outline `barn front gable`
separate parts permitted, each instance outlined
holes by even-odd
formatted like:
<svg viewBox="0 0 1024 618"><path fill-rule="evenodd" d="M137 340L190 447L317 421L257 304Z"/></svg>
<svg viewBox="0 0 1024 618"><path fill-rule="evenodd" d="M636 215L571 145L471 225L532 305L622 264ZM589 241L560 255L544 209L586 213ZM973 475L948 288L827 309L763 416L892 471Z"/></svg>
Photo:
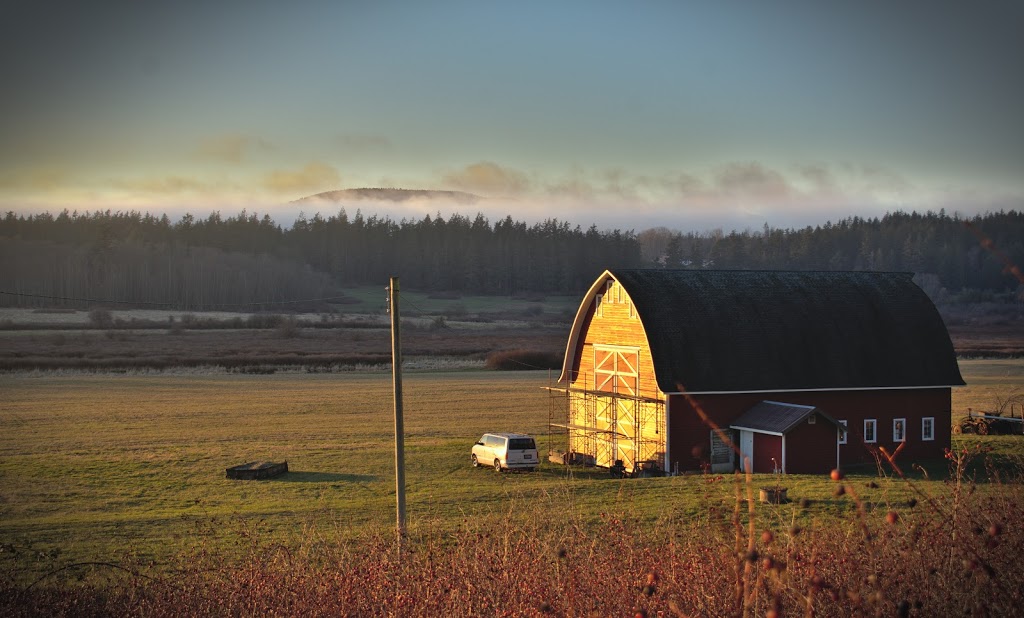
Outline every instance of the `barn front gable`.
<svg viewBox="0 0 1024 618"><path fill-rule="evenodd" d="M593 459L598 465L610 467L620 460L627 471L631 471L642 465L663 468L665 464L665 420L663 395L658 389L653 363L643 324L636 312L634 304L620 284L606 274L591 287L580 307L567 348L561 380L569 397L566 428L569 450Z"/></svg>

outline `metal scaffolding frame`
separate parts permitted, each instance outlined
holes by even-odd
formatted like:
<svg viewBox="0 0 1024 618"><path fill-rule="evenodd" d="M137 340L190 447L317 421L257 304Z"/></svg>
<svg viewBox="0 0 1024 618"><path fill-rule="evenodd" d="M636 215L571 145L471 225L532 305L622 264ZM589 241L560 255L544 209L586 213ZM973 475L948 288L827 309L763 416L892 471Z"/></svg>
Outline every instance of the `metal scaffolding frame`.
<svg viewBox="0 0 1024 618"><path fill-rule="evenodd" d="M588 388L588 375L582 376L583 388L549 385L546 390L550 391L549 420L549 446L553 438L552 433L556 430L563 434L567 452L567 462L589 459L598 466L609 467L620 459L627 472L633 472L639 464L663 468L665 450L664 399ZM649 429L653 427L656 438L650 438ZM583 410L582 414L574 413Z"/></svg>

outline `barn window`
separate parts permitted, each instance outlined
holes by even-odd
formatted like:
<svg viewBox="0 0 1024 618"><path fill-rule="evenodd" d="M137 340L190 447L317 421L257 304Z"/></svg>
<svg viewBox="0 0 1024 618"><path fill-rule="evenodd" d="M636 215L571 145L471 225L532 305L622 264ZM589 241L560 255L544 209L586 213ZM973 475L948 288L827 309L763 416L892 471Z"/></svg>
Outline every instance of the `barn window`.
<svg viewBox="0 0 1024 618"><path fill-rule="evenodd" d="M922 441L930 441L934 440L934 417L924 417L922 420Z"/></svg>
<svg viewBox="0 0 1024 618"><path fill-rule="evenodd" d="M906 418L898 418L893 420L893 442L903 442L906 438Z"/></svg>
<svg viewBox="0 0 1024 618"><path fill-rule="evenodd" d="M865 419L864 424L864 433L863 435L865 443L873 443L877 442L877 438L876 433L877 423L876 419Z"/></svg>
<svg viewBox="0 0 1024 618"><path fill-rule="evenodd" d="M842 445L843 444L847 444L847 433L846 429L848 425L846 420L838 420L837 423L843 428L840 430L838 430L838 443Z"/></svg>

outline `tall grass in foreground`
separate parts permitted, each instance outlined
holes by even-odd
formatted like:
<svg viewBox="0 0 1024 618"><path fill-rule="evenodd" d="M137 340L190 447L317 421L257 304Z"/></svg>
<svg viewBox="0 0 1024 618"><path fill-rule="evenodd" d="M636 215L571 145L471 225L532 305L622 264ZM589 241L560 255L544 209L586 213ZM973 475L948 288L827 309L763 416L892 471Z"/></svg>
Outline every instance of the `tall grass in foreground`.
<svg viewBox="0 0 1024 618"><path fill-rule="evenodd" d="M698 517L679 518L667 504L666 513L654 526L638 523L628 503L600 515L597 525L577 512L571 490L527 504L510 495L506 517L464 520L456 533L421 525L399 548L391 530L368 531L352 541L324 542L316 529L307 529L300 544L287 548L253 526L239 523L235 535L246 550L231 560L205 547L202 534L168 566L133 562L72 564L25 585L12 568L0 573L0 614L8 616L64 615L399 616L481 615L510 616L657 616L949 616L1011 616L1024 604L1018 557L1024 554L1024 497L1016 491L977 492L965 473L978 451L950 452L951 480L937 496L921 491L907 502L870 510L858 497L857 483L838 477L835 494L853 503L851 521L800 527L794 523L807 504L753 505L751 483L741 475L734 477L735 499L723 502L709 496ZM1020 483L1019 468L1010 480L1002 473L1000 482ZM709 475L707 484L730 481Z"/></svg>

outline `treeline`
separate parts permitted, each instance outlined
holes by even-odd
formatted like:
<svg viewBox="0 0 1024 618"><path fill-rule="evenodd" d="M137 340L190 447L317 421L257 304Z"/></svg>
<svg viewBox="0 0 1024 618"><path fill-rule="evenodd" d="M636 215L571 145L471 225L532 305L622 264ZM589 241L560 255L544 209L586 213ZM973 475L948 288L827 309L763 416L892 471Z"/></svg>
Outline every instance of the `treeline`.
<svg viewBox="0 0 1024 618"><path fill-rule="evenodd" d="M492 225L484 216L425 217L417 222L347 213L343 208L336 216L300 217L289 230L274 223L269 217L246 213L224 218L217 212L202 220L188 214L179 221L136 212L61 213L19 216L9 212L0 222L0 290L47 296L121 299L137 303L173 303L185 309L238 308L230 305L278 302L291 299L340 297L344 286L381 285L397 274L408 289L503 295L576 292L586 288L605 267L641 267L640 246L633 232L584 230L553 218L531 226L508 217ZM50 301L26 296L2 295L0 303L38 306Z"/></svg>
<svg viewBox="0 0 1024 618"><path fill-rule="evenodd" d="M982 300L1016 291L1021 282L1007 270L1004 258L1024 269L1024 212L1015 211L992 213L967 219L941 212L927 214L895 212L880 218L851 218L821 226L793 230L765 227L759 231L731 232L680 233L659 227L639 233L646 260L665 267L678 268L902 271L917 273L919 281L933 297L944 289L947 296L960 295L966 300Z"/></svg>
<svg viewBox="0 0 1024 618"><path fill-rule="evenodd" d="M507 217L492 224L485 216L428 217L415 221L348 214L343 208L334 216L301 217L287 230L268 217L243 212L230 218L214 213L202 220L188 214L179 221L136 212L59 213L19 216L9 211L0 221L0 290L45 296L126 300L136 304L159 303L195 310L342 296L344 286L384 285L390 276L398 275L407 289L477 294L582 293L605 268L690 268L913 271L930 294L979 300L1015 293L1020 283L1007 273L1003 259L1024 265L1024 213L1009 211L965 219L944 213L893 213L880 218L852 218L815 227L734 232L682 233L658 227L640 233L587 229L554 219L531 225ZM54 304L52 299L5 294L0 299L6 305Z"/></svg>

